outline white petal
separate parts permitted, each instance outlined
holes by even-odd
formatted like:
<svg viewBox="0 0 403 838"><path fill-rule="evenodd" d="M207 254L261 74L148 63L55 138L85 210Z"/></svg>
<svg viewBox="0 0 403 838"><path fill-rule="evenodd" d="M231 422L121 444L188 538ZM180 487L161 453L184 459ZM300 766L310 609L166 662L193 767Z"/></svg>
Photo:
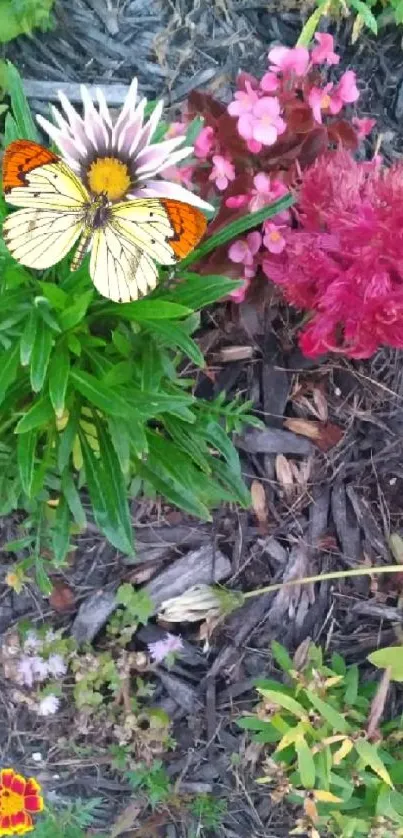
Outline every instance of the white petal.
<svg viewBox="0 0 403 838"><path fill-rule="evenodd" d="M104 93L101 88L96 88L96 93L98 101L99 113L105 124L112 130L112 121L109 110Z"/></svg>
<svg viewBox="0 0 403 838"><path fill-rule="evenodd" d="M125 123L121 125L119 132L115 133L115 146L119 152L130 157L134 156L134 152L137 146L140 135L143 127L144 111L147 101L145 98L139 104L134 113Z"/></svg>
<svg viewBox="0 0 403 838"><path fill-rule="evenodd" d="M149 120L144 127L138 142L137 148L135 153L137 154L145 148L149 143L161 118L163 108L164 104L162 100L160 100L155 107L153 112Z"/></svg>
<svg viewBox="0 0 403 838"><path fill-rule="evenodd" d="M130 114L134 114L137 96L137 87L138 85L137 78L134 77L132 81L121 111L116 123L114 127L114 134L115 138L118 135L119 131L125 123Z"/></svg>
<svg viewBox="0 0 403 838"><path fill-rule="evenodd" d="M144 186L131 193L128 197L132 198L145 197L162 197L171 198L197 207L204 210L215 211L213 206L185 188L177 184L163 180L148 180Z"/></svg>
<svg viewBox="0 0 403 838"><path fill-rule="evenodd" d="M108 133L101 117L96 110L88 90L84 85L81 85L81 93L84 106L84 121L86 134L90 139L96 151L104 151L108 145Z"/></svg>
<svg viewBox="0 0 403 838"><path fill-rule="evenodd" d="M71 133L74 137L77 147L80 143L80 148L82 148L85 155L91 151L91 144L85 130L85 125L83 120L62 91L58 91L58 95L64 111L67 117Z"/></svg>
<svg viewBox="0 0 403 838"><path fill-rule="evenodd" d="M142 170L157 164L163 160L167 160L169 156L179 145L183 145L184 137L177 137L149 145L136 156L136 171L141 172Z"/></svg>
<svg viewBox="0 0 403 838"><path fill-rule="evenodd" d="M174 165L188 157L193 153L193 147L185 147L174 152L169 155L165 156L163 160L159 163L152 164L148 167L146 166L136 169L136 174L140 180L146 181L149 177L153 177L158 173L169 167Z"/></svg>

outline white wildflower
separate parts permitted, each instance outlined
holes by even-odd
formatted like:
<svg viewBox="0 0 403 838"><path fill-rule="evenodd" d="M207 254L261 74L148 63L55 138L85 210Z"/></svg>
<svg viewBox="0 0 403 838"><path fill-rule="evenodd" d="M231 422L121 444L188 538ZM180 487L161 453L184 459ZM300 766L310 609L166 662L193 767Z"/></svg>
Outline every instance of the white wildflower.
<svg viewBox="0 0 403 838"><path fill-rule="evenodd" d="M49 674L55 677L60 677L66 673L67 669L67 665L63 658L60 654L55 653L50 655L47 661L47 666Z"/></svg>
<svg viewBox="0 0 403 838"><path fill-rule="evenodd" d="M41 716L45 716L52 715L56 713L59 707L60 699L54 695L50 694L42 698L37 706L37 713Z"/></svg>
<svg viewBox="0 0 403 838"><path fill-rule="evenodd" d="M154 661L159 662L163 661L167 656L180 651L183 649L183 643L180 637L177 636L170 633L167 633L165 638L148 644L148 648L151 656Z"/></svg>

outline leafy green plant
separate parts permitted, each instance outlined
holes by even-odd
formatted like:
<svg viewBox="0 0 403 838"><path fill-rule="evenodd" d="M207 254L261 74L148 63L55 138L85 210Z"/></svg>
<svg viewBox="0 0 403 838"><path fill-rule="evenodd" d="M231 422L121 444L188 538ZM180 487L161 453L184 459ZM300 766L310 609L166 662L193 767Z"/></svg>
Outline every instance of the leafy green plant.
<svg viewBox="0 0 403 838"><path fill-rule="evenodd" d="M360 680L357 665L347 666L341 655L333 654L330 665L324 664L321 649L311 644L298 668L281 644L273 643L273 656L285 674L285 684L273 679L257 681L257 688L261 701L254 715L239 720L240 727L252 732L256 742L267 744L267 757L263 765L265 775L257 781L269 785L273 803L285 798L303 807L304 815L297 821L295 834L321 835L323 830L331 836L382 836L392 838L403 825L403 794L402 747L403 731L401 718L379 724L384 702L383 685Z"/></svg>
<svg viewBox="0 0 403 838"><path fill-rule="evenodd" d="M337 18L351 15L355 16L353 31L353 42L357 37L364 26L377 35L380 26L392 21L398 24L403 23L403 0L316 0L316 8L306 22L298 40L299 45L308 45L319 25L322 15Z"/></svg>
<svg viewBox="0 0 403 838"><path fill-rule="evenodd" d="M6 43L21 34L29 34L34 28L48 29L51 25L51 11L54 4L54 0L0 0L0 43Z"/></svg>
<svg viewBox="0 0 403 838"><path fill-rule="evenodd" d="M129 508L130 498L140 494L161 498L193 515L209 520L211 508L226 500L247 507L251 499L242 478L239 457L228 436L246 423L258 423L239 400L226 405L221 397L211 402L196 397L194 371L204 366L202 354L192 335L199 326L199 309L234 290L234 281L223 276L200 276L183 269L206 252L262 220L262 212L242 218L206 242L171 273L161 270L160 284L152 296L123 306L99 298L90 281L86 264L71 274L68 259L41 274L17 265L0 240L0 402L2 413L0 428L0 515L22 508L27 512L18 546L21 573L33 567L43 591L49 593L48 569L67 560L71 535L85 529L88 513L116 549L132 555L134 548ZM16 68L8 66L13 115L7 114L5 142L21 137L38 139ZM267 217L291 201L287 197L263 211ZM3 201L0 205L0 218L4 219L9 210Z"/></svg>
<svg viewBox="0 0 403 838"><path fill-rule="evenodd" d="M92 798L88 800L83 800L77 799L70 804L64 805L64 807L47 804L45 813L37 820L33 834L37 838L86 838L87 832L87 828L93 824L95 817L97 808L102 804L102 798ZM101 838L101 836L91 832L92 838Z"/></svg>
<svg viewBox="0 0 403 838"><path fill-rule="evenodd" d="M226 800L215 797L211 794L196 794L190 804L189 811L196 822L195 829L190 832L189 838L191 838L202 835L204 831L212 830L214 834L218 834L222 824L223 817L227 810Z"/></svg>
<svg viewBox="0 0 403 838"><path fill-rule="evenodd" d="M156 759L150 765L140 762L132 769L125 773L125 777L133 789L141 790L145 795L149 804L153 809L166 802L172 794L173 789L168 775L166 769L161 761Z"/></svg>
<svg viewBox="0 0 403 838"><path fill-rule="evenodd" d="M140 624L146 625L153 612L153 605L151 600L147 593L141 590L137 591L130 583L124 583L118 589L116 595L116 599L118 607L110 619L107 626L107 632L111 637L116 638L118 644L124 646L129 642Z"/></svg>

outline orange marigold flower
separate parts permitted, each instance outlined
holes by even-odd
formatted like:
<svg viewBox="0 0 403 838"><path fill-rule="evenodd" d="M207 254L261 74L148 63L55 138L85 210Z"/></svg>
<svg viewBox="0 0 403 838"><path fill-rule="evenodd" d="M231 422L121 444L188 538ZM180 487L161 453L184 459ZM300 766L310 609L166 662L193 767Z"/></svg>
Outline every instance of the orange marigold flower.
<svg viewBox="0 0 403 838"><path fill-rule="evenodd" d="M31 813L36 813L42 811L44 807L43 797L40 795L41 787L34 778L26 779L10 768L0 770L0 836L11 835L21 835L34 829Z"/></svg>

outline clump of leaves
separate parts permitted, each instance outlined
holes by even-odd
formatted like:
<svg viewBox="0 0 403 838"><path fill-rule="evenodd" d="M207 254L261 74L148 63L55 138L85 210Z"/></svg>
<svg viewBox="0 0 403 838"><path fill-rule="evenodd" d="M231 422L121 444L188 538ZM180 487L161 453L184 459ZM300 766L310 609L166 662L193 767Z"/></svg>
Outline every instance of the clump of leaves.
<svg viewBox="0 0 403 838"><path fill-rule="evenodd" d="M21 34L30 34L34 28L49 29L52 23L51 16L51 11L54 4L54 0L0 0L0 43L6 43Z"/></svg>
<svg viewBox="0 0 403 838"><path fill-rule="evenodd" d="M190 804L189 811L196 822L194 829L190 833L189 838L191 838L202 835L205 830L212 830L214 834L218 834L222 826L223 818L227 810L227 805L225 800L215 797L211 794L196 794Z"/></svg>
<svg viewBox="0 0 403 838"><path fill-rule="evenodd" d="M251 499L242 478L239 457L227 434L254 420L240 401L226 406L219 398L211 402L195 397L195 377L184 369L204 367L203 355L191 335L199 325L198 309L219 299L234 287L228 277L215 275L201 277L184 270L192 262L257 223L250 215L209 239L179 265L175 278L161 270L160 285L148 298L122 306L99 298L92 285L86 264L71 274L68 259L41 274L27 270L13 260L4 246L0 246L0 401L2 412L0 435L0 515L5 515L16 509L26 510L28 534L22 532L23 573L33 567L43 591L49 593L48 569L63 564L70 548L71 535L85 529L87 513L82 503L83 495L89 495L89 513L115 548L132 555L134 548L128 500L136 495L160 496L192 515L209 520L210 509L226 501L248 506ZM13 116L7 114L5 144L19 137L38 138L16 69L9 67ZM9 210L3 201L0 207L1 219Z"/></svg>
<svg viewBox="0 0 403 838"><path fill-rule="evenodd" d="M153 603L145 591L137 590L129 583L124 583L118 589L116 596L116 600L118 607L110 619L107 626L107 633L116 640L119 645L124 646L129 642L140 624L145 625L153 613Z"/></svg>
<svg viewBox="0 0 403 838"><path fill-rule="evenodd" d="M46 806L46 811L40 819L35 823L35 838L84 838L88 835L87 828L92 826L96 817L97 810L102 803L102 798L92 798L88 800L82 800L78 799L70 804L65 804L62 809L60 805ZM101 838L101 836L92 832L92 838Z"/></svg>
<svg viewBox="0 0 403 838"><path fill-rule="evenodd" d="M398 24L403 23L403 0L318 0L311 5L316 5L316 9L309 17L304 27L298 42L299 44L304 43L311 38L318 26L323 15L336 18L354 16L354 22L352 38L353 42L357 39L362 29L366 27L376 35L380 25L391 22Z"/></svg>
<svg viewBox="0 0 403 838"><path fill-rule="evenodd" d="M383 708L383 685L360 680L357 665L347 666L341 655L333 654L329 666L323 662L322 651L312 643L298 668L281 644L273 643L273 655L285 674L284 684L276 680L258 680L257 687L261 700L254 715L238 721L242 728L253 732L254 740L267 746L267 756L264 764L265 772L258 782L269 786L273 802L278 803L284 798L304 808L293 834L307 834L314 838L326 831L333 836L374 836L380 834L385 838L392 838L403 825L402 722L400 718L379 725L379 721Z"/></svg>
<svg viewBox="0 0 403 838"><path fill-rule="evenodd" d="M172 786L167 771L161 760L154 759L150 765L144 762L140 762L134 765L134 767L125 773L125 778L134 790L141 790L145 795L150 806L154 809L161 804L166 803L173 792Z"/></svg>

